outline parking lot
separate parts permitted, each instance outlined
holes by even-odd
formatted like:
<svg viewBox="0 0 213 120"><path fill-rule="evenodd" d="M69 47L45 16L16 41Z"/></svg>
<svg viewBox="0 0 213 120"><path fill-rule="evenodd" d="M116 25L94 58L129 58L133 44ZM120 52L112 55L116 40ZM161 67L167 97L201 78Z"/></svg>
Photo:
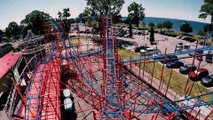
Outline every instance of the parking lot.
<svg viewBox="0 0 213 120"><path fill-rule="evenodd" d="M155 34L155 39L157 43L157 45L150 45L149 36L149 35L144 36L140 35L134 35L133 38L118 37L118 39L123 39L121 40L136 42L137 44L133 46L129 46L125 48L132 51L134 51L137 46L142 46L146 45L152 48L156 48L160 50L163 55L165 53L165 49L167 49L166 51L167 55L169 53L173 53L175 52L175 48L178 43L182 42L184 46L185 45L188 44L194 46L194 47L196 46L196 42L192 43L177 38L164 36L160 34ZM201 61L200 68L206 68L209 72L210 76L211 75L213 74L213 64L205 62L205 57L203 57L203 61ZM193 60L193 56L192 58L181 59L180 61L181 61L185 64L192 64ZM199 63L200 62L196 59L195 58L194 64L197 66ZM189 57L189 55L187 54L183 55L179 55L178 57ZM198 48L202 48L204 46L198 45ZM173 69L178 72L179 72L179 69ZM188 75L183 75L186 77L188 77ZM213 91L213 88L209 88L212 89Z"/></svg>

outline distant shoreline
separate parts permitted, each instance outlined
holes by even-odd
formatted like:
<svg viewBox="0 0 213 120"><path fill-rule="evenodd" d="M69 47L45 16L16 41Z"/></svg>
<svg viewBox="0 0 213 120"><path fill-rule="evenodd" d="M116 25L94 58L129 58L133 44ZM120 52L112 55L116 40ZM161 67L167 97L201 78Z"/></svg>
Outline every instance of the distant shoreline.
<svg viewBox="0 0 213 120"><path fill-rule="evenodd" d="M192 26L193 30L192 34L197 35L197 33L201 30L202 30L205 25L210 24L208 23L196 21L186 20L180 19L168 18L152 17L145 17L143 21L147 27L151 21L152 22L156 25L154 26L157 26L157 24L162 23L166 21L171 21L173 24L172 30L176 31L180 31L180 27L182 23L183 24L185 22L189 23ZM122 20L124 20L128 17L122 17ZM142 20L140 23L142 24Z"/></svg>

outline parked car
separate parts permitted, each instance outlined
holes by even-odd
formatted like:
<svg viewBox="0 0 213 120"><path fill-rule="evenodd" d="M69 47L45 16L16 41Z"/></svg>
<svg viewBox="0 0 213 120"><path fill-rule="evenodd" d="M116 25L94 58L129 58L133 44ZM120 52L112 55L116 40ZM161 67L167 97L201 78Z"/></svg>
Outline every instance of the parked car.
<svg viewBox="0 0 213 120"><path fill-rule="evenodd" d="M190 64L186 64L186 65L180 67L179 72L183 74L188 74L190 71L194 71L198 68L194 65Z"/></svg>
<svg viewBox="0 0 213 120"><path fill-rule="evenodd" d="M140 50L141 55L144 56L154 56L162 54L160 53L162 52L158 49L149 48L145 49Z"/></svg>
<svg viewBox="0 0 213 120"><path fill-rule="evenodd" d="M213 75L209 75L204 77L203 77L201 81L201 84L206 87L213 87Z"/></svg>
<svg viewBox="0 0 213 120"><path fill-rule="evenodd" d="M73 108L73 103L71 99L70 98L66 98L65 100L64 98L64 107L65 111L72 110Z"/></svg>
<svg viewBox="0 0 213 120"><path fill-rule="evenodd" d="M208 70L204 68L200 68L194 71L192 71L187 75L189 75L189 79L191 79L193 81L200 81L201 79L209 74Z"/></svg>
<svg viewBox="0 0 213 120"><path fill-rule="evenodd" d="M135 52L141 52L139 51L144 50L150 47L147 46L140 46L135 48Z"/></svg>
<svg viewBox="0 0 213 120"><path fill-rule="evenodd" d="M213 51L209 51L207 55L206 56L206 62L211 63L213 63Z"/></svg>
<svg viewBox="0 0 213 120"><path fill-rule="evenodd" d="M138 31L138 35L142 35L142 32L140 31Z"/></svg>
<svg viewBox="0 0 213 120"><path fill-rule="evenodd" d="M161 63L164 63L171 62L172 61L178 60L178 57L175 55L167 55L165 61L165 62L164 61L164 55L161 61Z"/></svg>
<svg viewBox="0 0 213 120"><path fill-rule="evenodd" d="M189 44L185 44L184 47L184 49L190 49L190 45Z"/></svg>
<svg viewBox="0 0 213 120"><path fill-rule="evenodd" d="M171 68L179 68L185 64L183 62L178 60L173 60L175 61L170 61L166 63L166 67Z"/></svg>
<svg viewBox="0 0 213 120"><path fill-rule="evenodd" d="M120 37L124 37L124 36L126 33L125 29L124 31L122 31L117 35Z"/></svg>
<svg viewBox="0 0 213 120"><path fill-rule="evenodd" d="M166 55L165 63L171 61L178 60L178 57L175 55ZM162 63L164 63L164 56L162 53L161 55L154 57L153 58L153 59L161 62Z"/></svg>
<svg viewBox="0 0 213 120"><path fill-rule="evenodd" d="M71 96L71 91L68 89L64 89L63 92L63 96L66 98L70 98Z"/></svg>
<svg viewBox="0 0 213 120"><path fill-rule="evenodd" d="M175 52L178 52L183 50L184 46L181 44L177 44L175 48Z"/></svg>
<svg viewBox="0 0 213 120"><path fill-rule="evenodd" d="M198 50L200 49L196 50L195 51L195 55L197 56L202 55L204 51L202 50ZM194 52L190 53L189 52L189 56L194 56Z"/></svg>

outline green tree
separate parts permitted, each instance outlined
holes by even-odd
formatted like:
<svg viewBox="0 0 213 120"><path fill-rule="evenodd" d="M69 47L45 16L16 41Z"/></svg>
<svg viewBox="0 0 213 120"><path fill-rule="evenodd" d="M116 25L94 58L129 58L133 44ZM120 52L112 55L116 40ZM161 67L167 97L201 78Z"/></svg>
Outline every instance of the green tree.
<svg viewBox="0 0 213 120"><path fill-rule="evenodd" d="M154 35L154 29L155 28L151 27L150 34L150 43L153 44L155 40Z"/></svg>
<svg viewBox="0 0 213 120"><path fill-rule="evenodd" d="M167 21L163 22L163 27L169 29L171 29L173 25L174 24L170 21Z"/></svg>
<svg viewBox="0 0 213 120"><path fill-rule="evenodd" d="M10 22L8 26L5 30L5 33L7 37L13 37L19 35L21 32L21 27L15 22Z"/></svg>
<svg viewBox="0 0 213 120"><path fill-rule="evenodd" d="M163 24L161 23L159 23L159 25L158 23L156 27L162 29L163 28Z"/></svg>
<svg viewBox="0 0 213 120"><path fill-rule="evenodd" d="M200 9L200 13L199 18L201 18L206 19L209 15L211 18L211 23L213 23L213 0L204 0L204 4L202 5Z"/></svg>
<svg viewBox="0 0 213 120"><path fill-rule="evenodd" d="M21 26L22 24L25 28L32 29L32 32L36 34L40 34L38 33L44 34L43 23L43 21L48 20L53 18L48 14L44 12L36 10L35 10L33 11L27 15L26 15L24 20L21 21ZM24 31L25 33L28 31Z"/></svg>
<svg viewBox="0 0 213 120"><path fill-rule="evenodd" d="M0 40L3 38L4 33L0 28ZM0 41L0 42L1 42L2 41Z"/></svg>
<svg viewBox="0 0 213 120"><path fill-rule="evenodd" d="M155 27L155 24L152 22L150 22L149 25L149 27Z"/></svg>
<svg viewBox="0 0 213 120"><path fill-rule="evenodd" d="M207 35L206 34L206 33L204 29L200 29L202 30L199 30L197 34L203 36Z"/></svg>
<svg viewBox="0 0 213 120"><path fill-rule="evenodd" d="M204 31L209 33L210 35L211 33L213 38L213 23L209 24L208 24L204 26Z"/></svg>
<svg viewBox="0 0 213 120"><path fill-rule="evenodd" d="M162 23L158 23L157 26L158 29L159 27L160 31L161 33L162 31L163 26L164 27Z"/></svg>
<svg viewBox="0 0 213 120"><path fill-rule="evenodd" d="M62 13L64 25L63 24L64 31L68 33L70 29L70 23L68 19L71 15L70 12L69 8L64 8L63 11L63 13Z"/></svg>
<svg viewBox="0 0 213 120"><path fill-rule="evenodd" d="M126 21L129 25L129 37L132 38L133 37L132 30L132 22L134 17L133 13L129 13Z"/></svg>
<svg viewBox="0 0 213 120"><path fill-rule="evenodd" d="M119 14L121 9L122 9L122 7L125 2L124 0L86 0L87 2L87 6L91 8L94 13L96 13L96 16L100 16L109 14L115 16ZM101 27L102 28L101 24L102 22L100 17L98 20L98 25L99 31L101 31ZM102 32L100 32L100 34L101 38L102 36Z"/></svg>
<svg viewBox="0 0 213 120"><path fill-rule="evenodd" d="M62 20L62 16L63 18L62 12L59 11L58 14L58 19L61 20Z"/></svg>
<svg viewBox="0 0 213 120"><path fill-rule="evenodd" d="M91 8L87 7L85 7L84 11L78 15L78 17L81 21L82 20L83 23L87 22L91 22L92 21L90 16L95 16L95 14Z"/></svg>
<svg viewBox="0 0 213 120"><path fill-rule="evenodd" d="M204 30L207 32L208 32L213 35L213 0L204 0L204 4L201 6L200 11L199 18L206 19L209 15L211 19L211 23L205 26Z"/></svg>
<svg viewBox="0 0 213 120"><path fill-rule="evenodd" d="M64 19L66 19L71 16L69 8L64 8L63 11L63 15L62 15Z"/></svg>
<svg viewBox="0 0 213 120"><path fill-rule="evenodd" d="M185 22L180 26L180 31L184 32L185 33L189 33L193 31L192 27L189 23Z"/></svg>
<svg viewBox="0 0 213 120"><path fill-rule="evenodd" d="M128 6L128 10L129 16L133 17L131 19L131 20L134 25L135 23L138 29L139 25L139 24L141 20L142 22L145 16L144 10L145 10L142 6L142 4L139 4L135 2L134 2L132 3Z"/></svg>
<svg viewBox="0 0 213 120"><path fill-rule="evenodd" d="M119 14L122 7L122 5L126 2L123 0L85 0L87 1L87 5L98 15L106 15L108 14L115 15Z"/></svg>

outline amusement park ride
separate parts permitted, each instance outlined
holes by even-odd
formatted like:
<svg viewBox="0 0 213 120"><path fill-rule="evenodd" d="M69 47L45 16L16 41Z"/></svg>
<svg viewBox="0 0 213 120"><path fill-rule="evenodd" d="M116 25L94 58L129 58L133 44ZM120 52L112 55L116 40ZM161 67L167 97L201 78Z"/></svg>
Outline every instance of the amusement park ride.
<svg viewBox="0 0 213 120"><path fill-rule="evenodd" d="M92 114L94 120L99 119L103 120L114 119L122 120L139 119L137 120L143 119L162 120L160 119L174 120L185 119L194 120L199 119L200 110L196 110L196 114L192 112L199 107L213 104L213 92L203 93L196 96L189 96L189 90L185 90L185 96L181 99L172 100L170 95L166 93L169 92L169 82L166 87L161 79L157 87L153 87L152 80L148 78L144 75L144 71L142 72L136 68L134 63L141 63L145 65L148 61L161 56L132 59L124 59L119 56L116 44L115 28L113 25L113 18L109 15L102 18L102 43L97 43L86 37L80 37L80 34L73 38L72 37L68 38L60 24L53 20L49 21L45 26L47 29L51 29L52 34L54 34L55 38L54 42L45 44L45 54L41 53L36 55L30 60L28 62L20 76L17 84L21 84L24 80L27 84L26 90L23 92L18 86L16 90L17 92L13 98L14 102L18 95L22 102L20 105L21 106L16 115L28 120L63 120L61 108L64 104L60 99L61 97L61 92L66 88L70 89L71 91L92 107ZM191 53L194 53L194 50L175 53L171 53L171 55L179 55ZM211 116L212 112L211 112L202 119L209 120L213 119ZM213 46L210 47L198 48L205 51L213 50ZM193 85L189 82L186 86L187 88L192 89ZM77 114L91 108L86 108L82 107L84 110L78 112ZM14 113L10 112L11 120ZM17 103L11 102L12 106ZM82 38L87 39L82 42ZM63 75L67 75L64 79ZM162 56L164 60L165 56L161 55Z"/></svg>

